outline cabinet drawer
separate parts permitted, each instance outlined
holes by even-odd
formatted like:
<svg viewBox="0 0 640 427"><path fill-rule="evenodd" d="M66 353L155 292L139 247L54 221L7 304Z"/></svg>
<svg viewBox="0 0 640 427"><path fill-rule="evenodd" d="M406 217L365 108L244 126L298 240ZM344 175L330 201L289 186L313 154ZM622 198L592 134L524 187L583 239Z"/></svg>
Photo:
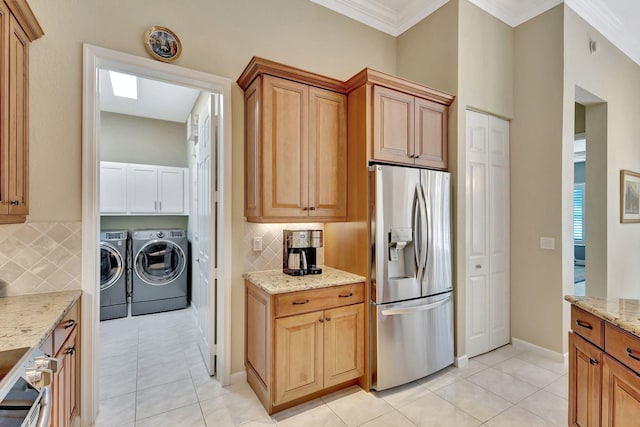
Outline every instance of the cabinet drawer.
<svg viewBox="0 0 640 427"><path fill-rule="evenodd" d="M640 373L640 338L639 338L608 323L605 325L605 352L609 354L638 373Z"/></svg>
<svg viewBox="0 0 640 427"><path fill-rule="evenodd" d="M71 333L79 322L79 304L75 303L54 330L53 335L54 355L58 353L59 350L67 338Z"/></svg>
<svg viewBox="0 0 640 427"><path fill-rule="evenodd" d="M571 323L573 331L599 347L603 349L604 343L604 320L573 305L571 306Z"/></svg>
<svg viewBox="0 0 640 427"><path fill-rule="evenodd" d="M293 292L284 294L277 295L275 299L276 317L279 317L321 310L336 307L359 303L364 301L364 283L358 283L317 289Z"/></svg>

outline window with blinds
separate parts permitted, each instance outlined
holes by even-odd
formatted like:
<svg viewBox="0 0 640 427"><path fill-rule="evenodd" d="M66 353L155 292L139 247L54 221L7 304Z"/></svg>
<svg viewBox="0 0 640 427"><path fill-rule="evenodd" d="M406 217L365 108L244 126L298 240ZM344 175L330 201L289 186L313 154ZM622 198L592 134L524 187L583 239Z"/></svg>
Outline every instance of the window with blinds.
<svg viewBox="0 0 640 427"><path fill-rule="evenodd" d="M574 221L573 228L574 243L584 243L585 239L585 183L579 183L574 185L573 200L574 200L573 209L573 217Z"/></svg>

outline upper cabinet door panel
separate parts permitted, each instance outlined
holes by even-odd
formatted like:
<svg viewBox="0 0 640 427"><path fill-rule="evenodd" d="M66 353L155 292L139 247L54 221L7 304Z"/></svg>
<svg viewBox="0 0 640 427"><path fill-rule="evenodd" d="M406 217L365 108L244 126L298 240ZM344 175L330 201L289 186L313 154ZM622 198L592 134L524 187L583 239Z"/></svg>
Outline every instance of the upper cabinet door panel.
<svg viewBox="0 0 640 427"><path fill-rule="evenodd" d="M260 101L261 77L258 77L247 89L245 93L245 217L256 217L261 215L261 185L262 181L260 135Z"/></svg>
<svg viewBox="0 0 640 427"><path fill-rule="evenodd" d="M326 90L310 87L309 127L309 215L323 217L346 217L346 177L347 155L346 122L346 96Z"/></svg>
<svg viewBox="0 0 640 427"><path fill-rule="evenodd" d="M416 119L415 134L415 164L430 168L447 170L447 109L444 105L419 98L415 98L415 115Z"/></svg>
<svg viewBox="0 0 640 427"><path fill-rule="evenodd" d="M129 204L131 213L155 213L157 209L157 167L153 166L137 165L132 165L129 170L130 171L129 180Z"/></svg>
<svg viewBox="0 0 640 427"><path fill-rule="evenodd" d="M306 85L266 75L264 79L263 132L264 200L263 213L266 217L307 215L308 191L308 89Z"/></svg>
<svg viewBox="0 0 640 427"><path fill-rule="evenodd" d="M100 212L108 214L127 214L127 164L106 162L101 162L100 173Z"/></svg>
<svg viewBox="0 0 640 427"><path fill-rule="evenodd" d="M414 97L398 91L374 85L373 92L374 116L373 120L374 132L373 139L374 159L399 163L413 164L415 155L414 144Z"/></svg>
<svg viewBox="0 0 640 427"><path fill-rule="evenodd" d="M158 201L157 212L166 214L170 213L181 214L185 211L184 197L185 177L183 168L158 168Z"/></svg>

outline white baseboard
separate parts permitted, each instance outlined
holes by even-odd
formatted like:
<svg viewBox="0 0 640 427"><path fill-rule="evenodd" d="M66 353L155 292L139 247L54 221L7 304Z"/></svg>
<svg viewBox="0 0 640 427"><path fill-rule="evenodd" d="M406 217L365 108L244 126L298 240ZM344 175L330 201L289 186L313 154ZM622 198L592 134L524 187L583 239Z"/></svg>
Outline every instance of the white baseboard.
<svg viewBox="0 0 640 427"><path fill-rule="evenodd" d="M242 383L247 381L247 375L245 370L231 374L230 380L230 384Z"/></svg>
<svg viewBox="0 0 640 427"><path fill-rule="evenodd" d="M459 368L462 368L468 365L469 363L469 358L466 356L468 355L462 355L464 356L456 357L454 361L454 365Z"/></svg>
<svg viewBox="0 0 640 427"><path fill-rule="evenodd" d="M540 346L516 338L512 338L511 342L514 348L535 353L540 355L565 364L566 366L568 363L568 353L562 353L556 352Z"/></svg>

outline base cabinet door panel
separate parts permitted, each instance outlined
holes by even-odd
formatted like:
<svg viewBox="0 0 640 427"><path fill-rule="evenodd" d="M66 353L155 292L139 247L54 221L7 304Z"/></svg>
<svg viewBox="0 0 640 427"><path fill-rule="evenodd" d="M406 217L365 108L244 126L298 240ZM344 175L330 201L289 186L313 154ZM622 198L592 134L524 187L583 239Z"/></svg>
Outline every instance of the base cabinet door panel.
<svg viewBox="0 0 640 427"><path fill-rule="evenodd" d="M325 318L324 327L324 387L329 387L364 375L364 304L360 304L332 309L324 311Z"/></svg>
<svg viewBox="0 0 640 427"><path fill-rule="evenodd" d="M277 319L275 335L276 347L275 404L280 404L310 394L323 388L322 368L323 364L323 332L324 320L321 312L310 313Z"/></svg>
<svg viewBox="0 0 640 427"><path fill-rule="evenodd" d="M591 426L595 427L600 425L601 392L602 382L602 364L603 352L597 347L575 334L570 332L569 339L569 356L570 360L569 381L569 425L584 427Z"/></svg>
<svg viewBox="0 0 640 427"><path fill-rule="evenodd" d="M604 355L603 366L603 382L604 384L602 396L602 427L620 427L640 425L640 379L635 372L618 362L608 355Z"/></svg>

